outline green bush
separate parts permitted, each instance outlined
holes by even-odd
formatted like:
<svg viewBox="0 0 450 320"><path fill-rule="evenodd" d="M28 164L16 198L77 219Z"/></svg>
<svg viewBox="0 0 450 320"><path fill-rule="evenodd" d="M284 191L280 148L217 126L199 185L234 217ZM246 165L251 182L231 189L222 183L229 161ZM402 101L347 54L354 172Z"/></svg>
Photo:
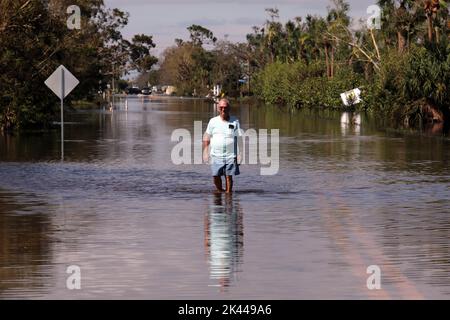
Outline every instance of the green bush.
<svg viewBox="0 0 450 320"><path fill-rule="evenodd" d="M406 123L420 126L422 107L429 103L445 114L449 112L450 90L450 47L435 47L430 48L420 47L412 47L408 53L399 54L393 50L382 57L381 69L366 92L368 106L370 111L396 124Z"/></svg>
<svg viewBox="0 0 450 320"><path fill-rule="evenodd" d="M450 99L450 45L445 48L441 48L437 47L432 49L427 49L423 47L413 49L407 59L406 69L404 79L402 86L403 95L413 100L418 100L422 98L430 99L435 104L442 108L447 107Z"/></svg>
<svg viewBox="0 0 450 320"><path fill-rule="evenodd" d="M273 104L286 104L291 107L299 108L304 107L313 108L317 107L324 108L342 108L344 107L340 97L341 93L363 85L362 77L350 70L350 68L340 68L333 79L327 79L325 68L318 63L307 65L302 62L298 62L291 64L276 62L267 66L257 77L257 81L256 94L262 98L265 102Z"/></svg>
<svg viewBox="0 0 450 320"><path fill-rule="evenodd" d="M255 87L256 94L262 98L265 102L273 104L282 104L286 103L286 86L288 86L287 79L288 81L289 66L280 62L276 62L267 66L256 76Z"/></svg>

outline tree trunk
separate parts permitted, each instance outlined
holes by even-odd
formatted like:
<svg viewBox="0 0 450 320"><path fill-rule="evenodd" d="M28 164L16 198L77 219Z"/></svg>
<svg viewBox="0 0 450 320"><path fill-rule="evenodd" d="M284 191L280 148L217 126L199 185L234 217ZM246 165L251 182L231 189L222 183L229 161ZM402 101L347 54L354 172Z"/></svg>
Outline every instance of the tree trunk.
<svg viewBox="0 0 450 320"><path fill-rule="evenodd" d="M371 80L372 74L373 69L372 64L368 63L367 62L364 66L364 72L365 80L367 81Z"/></svg>
<svg viewBox="0 0 450 320"><path fill-rule="evenodd" d="M329 60L328 51L328 47L329 46L325 45L325 53L326 65L327 73L327 77L330 78L330 71Z"/></svg>
<svg viewBox="0 0 450 320"><path fill-rule="evenodd" d="M398 43L398 51L399 53L403 53L405 51L406 43L406 39L402 31L397 31Z"/></svg>
<svg viewBox="0 0 450 320"><path fill-rule="evenodd" d="M247 80L248 82L248 96L250 96L251 85L250 84L251 79L250 75L251 71L250 66L250 60L247 60L248 64L247 74L248 78Z"/></svg>
<svg viewBox="0 0 450 320"><path fill-rule="evenodd" d="M269 49L270 49L270 53L271 63L274 63L275 59L275 50L272 43L271 42Z"/></svg>
<svg viewBox="0 0 450 320"><path fill-rule="evenodd" d="M16 117L14 112L10 110L9 106L4 113L2 117L0 114L0 131L3 132L8 132L13 131L13 130L15 126L15 119Z"/></svg>
<svg viewBox="0 0 450 320"><path fill-rule="evenodd" d="M350 68L353 64L353 56L350 56L349 60L348 61L348 66L350 66Z"/></svg>
<svg viewBox="0 0 450 320"><path fill-rule="evenodd" d="M418 102L421 103L421 108L422 118L424 123L443 123L444 121L444 115L442 111L433 103L427 99L423 99Z"/></svg>
<svg viewBox="0 0 450 320"><path fill-rule="evenodd" d="M440 37L439 28L437 27L435 27L435 31L436 43L440 43Z"/></svg>
<svg viewBox="0 0 450 320"><path fill-rule="evenodd" d="M331 57L330 74L330 78L333 78L334 76L334 47L331 47Z"/></svg>
<svg viewBox="0 0 450 320"><path fill-rule="evenodd" d="M428 39L430 43L433 42L433 28L432 15L428 14L427 17L428 36Z"/></svg>

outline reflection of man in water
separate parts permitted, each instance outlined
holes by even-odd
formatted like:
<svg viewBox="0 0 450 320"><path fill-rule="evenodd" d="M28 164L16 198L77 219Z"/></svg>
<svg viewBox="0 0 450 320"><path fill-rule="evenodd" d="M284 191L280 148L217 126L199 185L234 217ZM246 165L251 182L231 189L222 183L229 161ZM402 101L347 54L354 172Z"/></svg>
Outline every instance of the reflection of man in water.
<svg viewBox="0 0 450 320"><path fill-rule="evenodd" d="M225 195L224 200L222 194L215 194L212 199L212 203L209 206L208 213L205 217L205 248L209 262L210 272L210 279L215 282L218 281L217 285L224 289L229 286L231 277L241 270L239 270L243 253L243 217L242 210L237 199L233 199L232 195Z"/></svg>

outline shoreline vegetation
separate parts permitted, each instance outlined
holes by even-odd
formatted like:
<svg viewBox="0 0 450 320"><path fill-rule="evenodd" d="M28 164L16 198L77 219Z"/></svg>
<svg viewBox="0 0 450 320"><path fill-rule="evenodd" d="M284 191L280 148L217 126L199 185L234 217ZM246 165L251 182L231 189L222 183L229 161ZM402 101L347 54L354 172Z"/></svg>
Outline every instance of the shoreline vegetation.
<svg viewBox="0 0 450 320"><path fill-rule="evenodd" d="M239 101L256 101L283 106L294 110L303 108L366 112L382 120L389 127L420 128L432 124L448 126L450 122L450 43L448 2L440 0L377 0L376 4L380 10L380 19L355 21L349 16L350 6L345 0L331 0L325 16L309 15L284 22L280 21L278 8L266 8L267 20L263 25L253 27L245 42L235 43L215 37L212 31L195 24L188 27L189 40L178 39L157 58L150 52L156 45L150 35L135 35L131 41L124 39L120 30L128 24L129 14L118 9L108 9L101 0L76 1L81 9L81 30L70 30L66 27L67 17L66 10L73 0L25 1L0 0L0 130L10 132L17 130L50 128L59 111L57 99L42 83L62 63L82 81L67 100L66 105L74 109L86 109L108 105L113 93L121 92L135 83L142 87L164 83L176 87L178 96L205 97L211 94L213 86L220 84L224 95ZM360 88L362 102L349 107L344 105L339 94L356 88ZM132 70L140 74L133 83L120 78Z"/></svg>

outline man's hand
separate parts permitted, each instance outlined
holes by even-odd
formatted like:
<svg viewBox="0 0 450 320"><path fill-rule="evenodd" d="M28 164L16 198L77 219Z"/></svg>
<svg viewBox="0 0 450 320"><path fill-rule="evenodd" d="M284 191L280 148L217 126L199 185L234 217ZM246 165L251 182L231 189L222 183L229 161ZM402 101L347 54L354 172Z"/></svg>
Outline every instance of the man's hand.
<svg viewBox="0 0 450 320"><path fill-rule="evenodd" d="M203 138L202 148L203 150L203 161L204 163L208 163L209 161L209 153L210 137L206 132Z"/></svg>
<svg viewBox="0 0 450 320"><path fill-rule="evenodd" d="M208 163L209 161L209 154L207 152L203 152L203 161L204 163Z"/></svg>
<svg viewBox="0 0 450 320"><path fill-rule="evenodd" d="M242 158L241 154L238 154L236 158L237 164L240 165L241 165L242 159Z"/></svg>

